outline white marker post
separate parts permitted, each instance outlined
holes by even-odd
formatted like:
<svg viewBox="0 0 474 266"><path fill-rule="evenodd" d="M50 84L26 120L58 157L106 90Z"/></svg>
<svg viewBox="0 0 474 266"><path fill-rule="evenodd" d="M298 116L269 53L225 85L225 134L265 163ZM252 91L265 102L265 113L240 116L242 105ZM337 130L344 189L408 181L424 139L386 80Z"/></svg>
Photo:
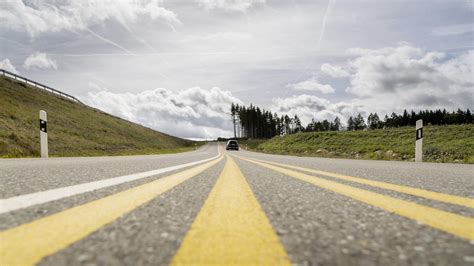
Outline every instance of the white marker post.
<svg viewBox="0 0 474 266"><path fill-rule="evenodd" d="M422 121L421 119L416 121L416 133L415 152L415 162L422 162L422 151L423 133L423 119Z"/></svg>
<svg viewBox="0 0 474 266"><path fill-rule="evenodd" d="M45 111L41 110L40 110L39 114L40 118L40 138L41 154L41 158L48 158L48 145L47 126L47 114Z"/></svg>

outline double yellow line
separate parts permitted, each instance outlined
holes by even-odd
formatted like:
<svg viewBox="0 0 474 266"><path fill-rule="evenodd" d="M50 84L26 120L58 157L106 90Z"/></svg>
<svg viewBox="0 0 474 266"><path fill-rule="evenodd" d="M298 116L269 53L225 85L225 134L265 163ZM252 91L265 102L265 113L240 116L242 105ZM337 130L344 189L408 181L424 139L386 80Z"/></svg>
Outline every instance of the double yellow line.
<svg viewBox="0 0 474 266"><path fill-rule="evenodd" d="M217 182L210 193L205 203L184 239L177 253L172 261L172 265L192 264L197 265L291 265L286 253L271 225L252 192L245 178L236 163L227 155L227 162Z"/></svg>
<svg viewBox="0 0 474 266"><path fill-rule="evenodd" d="M284 164L260 160L246 158L239 156L237 157L241 159L252 163L298 179L334 192L385 210L416 221L462 238L470 240L474 240L474 219L445 211L388 196L363 189L358 188L315 176L295 171L289 169L294 169L320 175L328 176L343 180L385 189L434 200L458 205L471 208L474 208L474 201L473 199L419 189L393 184L326 172Z"/></svg>

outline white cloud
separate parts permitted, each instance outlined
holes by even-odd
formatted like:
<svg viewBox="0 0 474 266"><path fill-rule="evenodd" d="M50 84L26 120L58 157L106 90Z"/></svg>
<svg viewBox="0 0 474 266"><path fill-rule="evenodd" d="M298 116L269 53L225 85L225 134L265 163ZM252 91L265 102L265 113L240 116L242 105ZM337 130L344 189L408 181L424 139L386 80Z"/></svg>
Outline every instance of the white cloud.
<svg viewBox="0 0 474 266"><path fill-rule="evenodd" d="M452 86L464 87L458 89L462 90L464 88L472 93L473 91L468 89L474 89L474 50L470 50L469 52L462 54L447 61L436 66L441 74L445 76L451 81Z"/></svg>
<svg viewBox="0 0 474 266"><path fill-rule="evenodd" d="M308 124L313 118L320 121L326 119L331 121L338 117L344 122L349 117L360 112L364 113L363 106L355 102L344 102L332 103L328 100L312 95L301 94L303 95L292 96L287 98L278 98L274 99L270 109L280 115L287 114L292 117L296 114L299 116L304 125Z"/></svg>
<svg viewBox="0 0 474 266"><path fill-rule="evenodd" d="M28 57L26 59L24 63L24 67L27 69L35 68L42 69L57 69L57 64L55 60L54 60L44 53L41 53L37 52L33 54L32 54Z"/></svg>
<svg viewBox="0 0 474 266"><path fill-rule="evenodd" d="M432 34L436 36L446 36L459 35L474 32L474 26L471 22L466 24L461 24L453 25L438 27L434 29L433 28Z"/></svg>
<svg viewBox="0 0 474 266"><path fill-rule="evenodd" d="M235 11L245 11L255 5L264 3L267 1L265 0L197 0L198 3L207 9L221 9Z"/></svg>
<svg viewBox="0 0 474 266"><path fill-rule="evenodd" d="M425 108L465 108L472 107L472 99L474 88L474 49L468 52L449 59L445 54L436 52L427 52L415 47L407 45L401 45L397 47L388 47L371 50L358 49L351 51L357 58L349 60L347 67L351 70L350 85L346 90L352 94L367 99L372 99L374 104L386 104L388 108L412 108L416 109Z"/></svg>
<svg viewBox="0 0 474 266"><path fill-rule="evenodd" d="M85 103L128 120L139 123L162 132L185 138L197 138L204 139L215 138L221 136L230 136L232 127L230 119L230 107L231 103L236 103L243 104L240 100L236 98L229 92L216 87L209 90L205 90L198 87L194 87L179 92L175 92L162 88L148 90L138 93L115 93L103 90L98 92L89 92L86 97L80 97ZM97 90L97 84L93 86Z"/></svg>
<svg viewBox="0 0 474 266"><path fill-rule="evenodd" d="M350 76L350 75L347 70L346 70L340 66L336 66L326 63L325 63L321 65L321 71L325 74L331 77L338 78L346 77Z"/></svg>
<svg viewBox="0 0 474 266"><path fill-rule="evenodd" d="M298 83L293 84L289 84L285 87L295 90L302 90L319 92L324 94L328 94L336 92L335 91L335 90L331 85L325 84L321 84L316 78L312 78Z"/></svg>
<svg viewBox="0 0 474 266"><path fill-rule="evenodd" d="M126 27L128 24L136 22L140 18L145 17L154 20L161 19L169 23L176 24L180 23L175 13L160 6L158 0L141 0L143 1L129 0L114 1L106 0L102 1L90 0L67 0L60 2L55 0L33 1L26 5L23 1L13 0L4 0L0 12L0 27L11 30L24 31L33 37L46 32L58 32L64 30L85 30L90 26L103 23L109 20L114 20Z"/></svg>
<svg viewBox="0 0 474 266"><path fill-rule="evenodd" d="M8 58L4 59L5 60L0 61L0 68L13 73L15 74L19 74L19 72L15 67L10 61Z"/></svg>

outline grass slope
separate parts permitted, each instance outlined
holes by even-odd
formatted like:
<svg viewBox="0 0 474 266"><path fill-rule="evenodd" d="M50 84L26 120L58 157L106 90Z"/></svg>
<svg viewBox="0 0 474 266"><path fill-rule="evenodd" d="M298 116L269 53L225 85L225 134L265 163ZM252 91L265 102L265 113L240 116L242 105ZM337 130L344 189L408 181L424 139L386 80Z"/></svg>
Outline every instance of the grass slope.
<svg viewBox="0 0 474 266"><path fill-rule="evenodd" d="M280 137L275 137L267 141L257 140L243 142L251 149L267 153L328 157L392 160L414 160L415 134L414 127L402 127L398 128L360 131L326 132L318 132L302 133ZM474 125L424 126L423 153L424 161L435 162L449 162L474 163Z"/></svg>
<svg viewBox="0 0 474 266"><path fill-rule="evenodd" d="M189 150L194 148L194 142L170 136L119 118L89 107L69 101L51 94L5 77L0 77L0 157L32 157L39 156L39 110L45 110L48 115L48 132L50 156L83 156L144 154L167 153Z"/></svg>

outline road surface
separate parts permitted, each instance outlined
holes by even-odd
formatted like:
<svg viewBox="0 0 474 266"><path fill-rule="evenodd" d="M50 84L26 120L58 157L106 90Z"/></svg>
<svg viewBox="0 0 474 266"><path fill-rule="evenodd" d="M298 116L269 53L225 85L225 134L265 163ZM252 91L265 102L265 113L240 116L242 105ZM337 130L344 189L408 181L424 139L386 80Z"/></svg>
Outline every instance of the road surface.
<svg viewBox="0 0 474 266"><path fill-rule="evenodd" d="M223 146L213 143L194 151L174 155L0 160L0 265L180 265L184 264L221 265L429 265L474 265L474 167L470 165L331 159L272 155L243 151L226 152Z"/></svg>

